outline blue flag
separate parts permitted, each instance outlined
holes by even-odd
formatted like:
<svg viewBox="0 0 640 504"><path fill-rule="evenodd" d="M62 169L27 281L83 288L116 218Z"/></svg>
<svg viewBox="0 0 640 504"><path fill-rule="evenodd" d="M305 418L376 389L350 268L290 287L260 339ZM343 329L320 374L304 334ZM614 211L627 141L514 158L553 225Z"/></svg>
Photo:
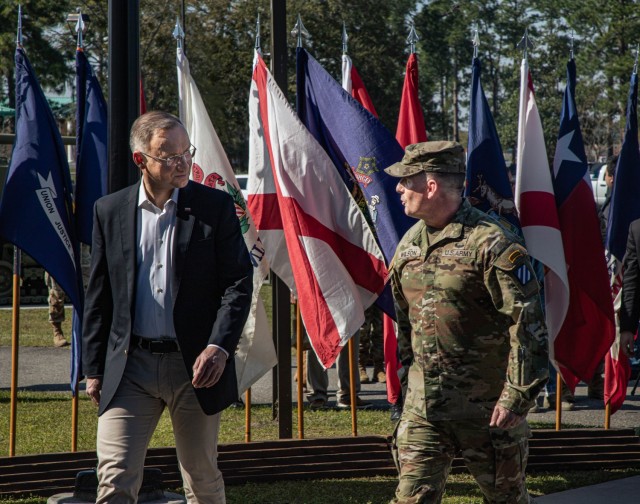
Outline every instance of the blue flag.
<svg viewBox="0 0 640 504"><path fill-rule="evenodd" d="M638 93L638 74L634 72L631 77L626 116L626 129L616 168L607 229L607 249L618 261L622 261L625 253L629 227L630 223L640 217L640 200L637 191L640 186L640 155L638 139L637 101Z"/></svg>
<svg viewBox="0 0 640 504"><path fill-rule="evenodd" d="M340 86L336 80L303 48L297 48L297 102L298 114L301 120L330 156L350 189L357 182L362 190L373 222L380 247L388 263L392 259L399 241L405 233L416 221L405 214L399 196L395 190L398 180L382 171L392 164L401 160L404 153L397 141L381 122Z"/></svg>
<svg viewBox="0 0 640 504"><path fill-rule="evenodd" d="M494 122L481 82L481 64L479 58L474 58L472 65L472 84L469 121L468 154L466 173L466 179L465 195L474 206L487 213L492 211L506 219L519 229L520 225L517 216L512 189L509 179L502 149Z"/></svg>
<svg viewBox="0 0 640 504"><path fill-rule="evenodd" d="M0 202L0 236L24 251L48 271L69 297L77 313L81 318L84 301L80 268L78 243L76 239L72 209L72 188L70 175L62 140L51 110L22 48L18 48L15 53L16 97L16 136L6 181ZM72 390L74 390L79 368L72 366Z"/></svg>
<svg viewBox="0 0 640 504"><path fill-rule="evenodd" d="M77 235L80 242L90 245L91 241L93 218L93 207L96 200L107 193L108 162L107 141L108 124L107 119L107 106L99 84L83 51L80 49L76 51L76 87L77 91L76 132L77 155L76 160L75 212Z"/></svg>

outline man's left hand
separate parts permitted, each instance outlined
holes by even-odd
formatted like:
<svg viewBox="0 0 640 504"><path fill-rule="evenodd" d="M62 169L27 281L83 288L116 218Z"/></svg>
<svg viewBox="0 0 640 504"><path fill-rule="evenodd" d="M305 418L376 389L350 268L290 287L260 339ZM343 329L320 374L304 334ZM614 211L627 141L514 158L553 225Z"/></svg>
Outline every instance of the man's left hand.
<svg viewBox="0 0 640 504"><path fill-rule="evenodd" d="M510 410L497 404L494 408L490 423L490 427L497 427L503 429L509 429L517 426L525 420L526 415L518 415Z"/></svg>
<svg viewBox="0 0 640 504"><path fill-rule="evenodd" d="M223 350L214 346L207 346L197 358L193 366L193 370L194 374L192 384L196 388L206 388L211 387L217 383L221 376L226 365L226 360L227 356Z"/></svg>

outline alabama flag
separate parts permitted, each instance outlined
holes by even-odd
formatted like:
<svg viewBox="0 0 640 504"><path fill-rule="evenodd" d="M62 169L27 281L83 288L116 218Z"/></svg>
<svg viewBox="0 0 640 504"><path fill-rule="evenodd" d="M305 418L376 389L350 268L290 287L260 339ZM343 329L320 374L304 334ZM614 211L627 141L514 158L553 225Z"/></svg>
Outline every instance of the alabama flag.
<svg viewBox="0 0 640 504"><path fill-rule="evenodd" d="M195 181L220 190L226 191L233 197L242 233L254 267L253 294L251 310L235 355L238 390L240 395L276 364L277 359L265 309L260 295L260 288L269 271L268 261L264 257L264 250L233 171L215 130L210 120L198 89L190 73L189 63L181 47L177 51L177 63L180 117L187 130L191 141L198 149L193 163L191 176Z"/></svg>
<svg viewBox="0 0 640 504"><path fill-rule="evenodd" d="M249 99L250 127L250 152L249 205L272 268L296 293L311 344L324 367L331 367L343 346L364 322L364 310L372 304L383 289L387 272L382 254L368 225L329 157L297 117L260 57L257 53Z"/></svg>
<svg viewBox="0 0 640 504"><path fill-rule="evenodd" d="M515 193L515 201L527 249L530 255L546 266L544 281L545 314L549 338L549 356L557 369L562 372L554 358L554 342L563 324L569 304L569 286L563 245L550 170L548 162L542 128L526 57L522 60L517 159L517 171Z"/></svg>

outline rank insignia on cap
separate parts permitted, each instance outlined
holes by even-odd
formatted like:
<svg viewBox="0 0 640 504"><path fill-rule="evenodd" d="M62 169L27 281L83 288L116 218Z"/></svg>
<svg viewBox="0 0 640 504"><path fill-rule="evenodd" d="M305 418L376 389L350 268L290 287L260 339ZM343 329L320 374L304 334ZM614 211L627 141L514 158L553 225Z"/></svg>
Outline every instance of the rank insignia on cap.
<svg viewBox="0 0 640 504"><path fill-rule="evenodd" d="M515 275L518 279L522 285L526 285L532 278L532 274L530 270L525 263L523 264L515 270Z"/></svg>

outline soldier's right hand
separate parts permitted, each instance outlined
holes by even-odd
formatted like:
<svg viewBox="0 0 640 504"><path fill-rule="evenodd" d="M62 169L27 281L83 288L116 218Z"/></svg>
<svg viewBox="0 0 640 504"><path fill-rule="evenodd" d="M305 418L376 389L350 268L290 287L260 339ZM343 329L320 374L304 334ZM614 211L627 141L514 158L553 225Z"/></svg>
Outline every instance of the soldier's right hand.
<svg viewBox="0 0 640 504"><path fill-rule="evenodd" d="M100 399L102 384L102 378L87 378L86 393L92 400L93 403L98 407Z"/></svg>

